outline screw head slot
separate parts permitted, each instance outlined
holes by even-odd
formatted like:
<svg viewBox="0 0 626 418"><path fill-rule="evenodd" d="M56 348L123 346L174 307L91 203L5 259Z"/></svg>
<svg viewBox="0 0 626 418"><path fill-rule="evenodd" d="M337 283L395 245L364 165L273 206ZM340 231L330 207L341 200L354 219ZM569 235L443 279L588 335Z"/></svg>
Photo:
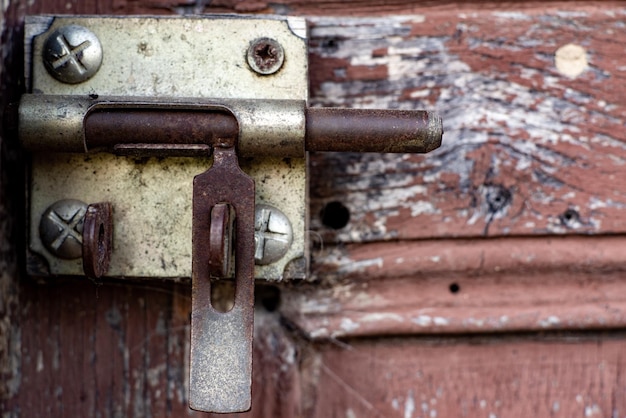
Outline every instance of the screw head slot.
<svg viewBox="0 0 626 418"><path fill-rule="evenodd" d="M46 40L43 47L43 61L46 69L56 80L69 84L75 84L83 82L94 76L101 66L103 55L102 47L96 35L86 28L78 25L69 25L60 28L53 32Z"/></svg>

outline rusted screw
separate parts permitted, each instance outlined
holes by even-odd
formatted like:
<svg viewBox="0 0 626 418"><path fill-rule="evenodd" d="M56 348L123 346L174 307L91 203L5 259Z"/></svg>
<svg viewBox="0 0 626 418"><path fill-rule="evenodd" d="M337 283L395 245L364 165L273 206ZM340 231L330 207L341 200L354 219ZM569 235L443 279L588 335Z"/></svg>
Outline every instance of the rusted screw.
<svg viewBox="0 0 626 418"><path fill-rule="evenodd" d="M284 256L291 246L293 239L293 234L292 227L289 220L283 212L273 206L262 204L258 204L255 208L255 264L260 265L266 265L275 262Z"/></svg>
<svg viewBox="0 0 626 418"><path fill-rule="evenodd" d="M84 27L76 25L69 25L60 28L53 32L46 40L43 47L43 62L48 72L56 79L64 83L73 84L84 82L96 74L102 62L103 54L102 47L96 35Z"/></svg>
<svg viewBox="0 0 626 418"><path fill-rule="evenodd" d="M281 45L275 40L268 38L259 38L252 42L247 52L247 61L251 69L261 75L270 75L276 73L282 66L284 62L284 51Z"/></svg>

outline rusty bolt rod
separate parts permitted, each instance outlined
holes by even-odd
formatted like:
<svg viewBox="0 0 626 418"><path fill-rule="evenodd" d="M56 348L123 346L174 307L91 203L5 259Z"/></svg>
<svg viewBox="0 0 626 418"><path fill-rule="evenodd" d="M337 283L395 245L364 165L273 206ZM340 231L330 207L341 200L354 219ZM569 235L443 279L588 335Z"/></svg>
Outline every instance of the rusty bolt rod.
<svg viewBox="0 0 626 418"><path fill-rule="evenodd" d="M126 109L122 108L97 111L88 114L84 122L87 151L91 151L99 149L112 150L116 145L129 144L195 145L200 144L215 145L226 139L232 141L238 137L239 129L236 118L228 112L215 110L209 111L192 110L150 109Z"/></svg>
<svg viewBox="0 0 626 418"><path fill-rule="evenodd" d="M310 151L363 152L396 153L426 153L438 148L441 144L443 132L442 120L437 114L425 111L405 110L340 109L336 108L307 108L306 113L306 149Z"/></svg>
<svg viewBox="0 0 626 418"><path fill-rule="evenodd" d="M425 153L440 147L443 131L441 118L436 114L425 111L319 108L308 108L306 112L306 128L305 149L311 151L405 153ZM84 124L87 151L109 150L124 144L135 144L139 152L150 150L145 144L171 145L172 151L179 145L205 144L211 146L230 146L223 141L233 141L237 138L239 130L236 118L227 112L212 110L130 109L125 108L98 111L88 114Z"/></svg>

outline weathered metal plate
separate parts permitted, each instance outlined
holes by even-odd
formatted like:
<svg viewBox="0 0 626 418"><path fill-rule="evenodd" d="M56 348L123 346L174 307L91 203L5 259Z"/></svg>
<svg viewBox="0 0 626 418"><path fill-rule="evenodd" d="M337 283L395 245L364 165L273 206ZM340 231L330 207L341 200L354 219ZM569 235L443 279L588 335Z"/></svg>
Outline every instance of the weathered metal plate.
<svg viewBox="0 0 626 418"><path fill-rule="evenodd" d="M40 18L26 23L33 27L25 32L33 36L37 30L45 29L42 35L34 37L32 45L32 91L48 94L89 94L131 96L285 99L306 99L308 79L305 20L296 18L261 18L227 15L212 15L192 18L162 17L85 17L68 16L52 18ZM102 46L103 58L99 71L86 82L78 84L66 84L58 81L49 75L41 59L43 44L48 34L65 25L79 25L87 28L97 36ZM246 56L249 45L257 38L273 38L282 45L285 52L285 61L279 72L269 76L261 76L250 70Z"/></svg>
<svg viewBox="0 0 626 418"><path fill-rule="evenodd" d="M283 18L252 18L220 15L194 18L156 18L38 17L29 19L26 29L27 63L27 80L33 94L58 94L173 98L276 99L308 100L308 84L305 23L303 19ZM113 204L114 240L108 277L169 278L191 277L191 202L193 177L210 167L210 158L193 158L137 159L106 154L48 154L33 154L32 162L30 204L30 252L29 273L35 275L83 275L81 260L61 260L48 253L39 240L37 228L41 215L49 205L60 199L73 198L89 203L108 201ZM307 206L306 162L304 158L283 159L259 157L240 161L241 168L256 180L256 204L264 203L275 206L287 215L294 229L293 245L285 257L273 264L255 267L255 278L280 281L287 265L303 266L307 251L305 238ZM72 24L87 27L98 36L103 48L103 62L97 74L82 84L63 84L49 75L41 60L42 45L48 34L60 27ZM251 41L263 37L275 38L285 50L285 61L279 72L269 76L261 76L251 71L246 61L246 51ZM289 268L289 278L303 278L303 268Z"/></svg>

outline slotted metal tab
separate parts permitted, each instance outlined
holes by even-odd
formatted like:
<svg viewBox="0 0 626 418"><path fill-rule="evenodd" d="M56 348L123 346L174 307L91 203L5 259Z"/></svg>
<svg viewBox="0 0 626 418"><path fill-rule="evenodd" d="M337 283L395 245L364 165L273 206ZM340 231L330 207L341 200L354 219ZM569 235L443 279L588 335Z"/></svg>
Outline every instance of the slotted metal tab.
<svg viewBox="0 0 626 418"><path fill-rule="evenodd" d="M251 406L253 318L254 314L254 212L255 189L254 181L239 168L236 151L232 148L215 148L214 163L212 168L194 178L193 189L193 225L192 308L190 372L190 407L197 410L225 413L247 411ZM224 212L214 209L222 208L225 203L232 208L235 215L234 235L235 241L234 261L235 265L235 297L234 306L229 312L220 312L211 305L211 257L223 255L223 228L211 229L217 225L223 225L220 218L214 223L215 217L224 217Z"/></svg>

